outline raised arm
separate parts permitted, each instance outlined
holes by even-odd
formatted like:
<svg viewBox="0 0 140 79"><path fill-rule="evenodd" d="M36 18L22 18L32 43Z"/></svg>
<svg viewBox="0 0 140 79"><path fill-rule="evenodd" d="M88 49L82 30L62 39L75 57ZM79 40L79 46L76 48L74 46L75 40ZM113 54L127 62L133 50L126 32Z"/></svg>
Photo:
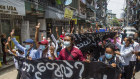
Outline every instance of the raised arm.
<svg viewBox="0 0 140 79"><path fill-rule="evenodd" d="M5 52L8 52L8 47L7 49L8 43L6 43L5 46Z"/></svg>
<svg viewBox="0 0 140 79"><path fill-rule="evenodd" d="M74 28L73 26L71 33L72 34L73 34Z"/></svg>
<svg viewBox="0 0 140 79"><path fill-rule="evenodd" d="M81 33L84 33L84 30L82 25L81 29Z"/></svg>
<svg viewBox="0 0 140 79"><path fill-rule="evenodd" d="M40 37L38 37L40 25L40 24L39 22L37 26L36 26L35 39L36 47L39 48L39 43L38 45L39 40L37 39Z"/></svg>
<svg viewBox="0 0 140 79"><path fill-rule="evenodd" d="M43 40L43 38L44 34L42 32L41 36L41 40Z"/></svg>
<svg viewBox="0 0 140 79"><path fill-rule="evenodd" d="M60 37L58 31L58 27L56 27L57 38L59 39Z"/></svg>
<svg viewBox="0 0 140 79"><path fill-rule="evenodd" d="M11 38L9 36L6 44L6 48L5 48L6 52L10 53L10 54L12 54L12 55L17 56L16 51L12 50L11 46L10 45ZM7 47L8 46L8 48ZM8 49L9 48L9 49Z"/></svg>
<svg viewBox="0 0 140 79"><path fill-rule="evenodd" d="M55 50L54 51L56 57L57 55L58 44L53 34L51 34L51 37L55 44Z"/></svg>
<svg viewBox="0 0 140 79"><path fill-rule="evenodd" d="M17 39L13 37L14 33L14 28L11 33L10 32L11 38L16 47L23 52L24 52L24 51L26 48L19 44L17 40L15 40Z"/></svg>
<svg viewBox="0 0 140 79"><path fill-rule="evenodd" d="M116 36L114 38L114 43L120 50L121 48L121 44L119 44L116 40L116 39L118 36L118 34L116 34Z"/></svg>

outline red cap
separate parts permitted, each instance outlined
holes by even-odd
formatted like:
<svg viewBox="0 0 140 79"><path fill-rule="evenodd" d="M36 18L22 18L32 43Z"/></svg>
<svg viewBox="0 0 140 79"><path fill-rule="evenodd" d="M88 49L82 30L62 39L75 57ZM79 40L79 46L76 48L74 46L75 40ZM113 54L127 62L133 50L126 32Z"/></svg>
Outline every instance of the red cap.
<svg viewBox="0 0 140 79"><path fill-rule="evenodd" d="M64 35L60 35L60 37L63 41L65 36Z"/></svg>
<svg viewBox="0 0 140 79"><path fill-rule="evenodd" d="M39 44L46 45L48 45L48 41L46 40L41 40L43 41L39 42Z"/></svg>

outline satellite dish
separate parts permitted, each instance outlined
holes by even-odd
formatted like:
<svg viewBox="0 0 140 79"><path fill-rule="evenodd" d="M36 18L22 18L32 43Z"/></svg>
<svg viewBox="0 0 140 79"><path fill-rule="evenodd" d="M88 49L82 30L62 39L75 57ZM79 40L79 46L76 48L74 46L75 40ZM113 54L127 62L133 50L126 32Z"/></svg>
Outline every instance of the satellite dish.
<svg viewBox="0 0 140 79"><path fill-rule="evenodd" d="M72 0L66 0L65 3L65 5L68 5L72 3Z"/></svg>

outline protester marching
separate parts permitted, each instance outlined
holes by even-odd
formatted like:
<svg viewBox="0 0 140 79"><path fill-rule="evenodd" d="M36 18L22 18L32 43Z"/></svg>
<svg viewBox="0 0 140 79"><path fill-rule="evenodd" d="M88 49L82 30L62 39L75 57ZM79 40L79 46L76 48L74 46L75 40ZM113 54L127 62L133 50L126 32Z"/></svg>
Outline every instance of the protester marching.
<svg viewBox="0 0 140 79"><path fill-rule="evenodd" d="M55 31L56 35L57 33L57 37L55 37L51 29L50 30L50 37L44 37L43 34L39 37L40 23L38 23L36 27L33 27L36 29L35 36L35 40L31 39L26 39L23 43L23 45L19 43L15 37L14 36L15 32L14 28L11 32L10 35L7 40L6 37L3 33L2 38L3 52L13 55L14 59L15 66L18 72L17 77L17 79L92 79L130 79L135 77L135 73L139 71L140 62L140 40L137 32L135 33L134 38L130 37L125 36L126 31L122 34L118 31L114 31L116 30L112 29L109 31L101 32L97 29L94 31L88 30L84 30L82 26L81 31L82 29L81 33L76 32L75 34L74 32L74 28L72 28L71 32L68 32L63 30L61 35L58 34L59 31L57 27ZM13 42L15 46L14 48L11 47L10 42ZM6 61L5 57L5 53L3 57L4 59L4 64L8 64ZM41 38L41 41L38 39Z"/></svg>

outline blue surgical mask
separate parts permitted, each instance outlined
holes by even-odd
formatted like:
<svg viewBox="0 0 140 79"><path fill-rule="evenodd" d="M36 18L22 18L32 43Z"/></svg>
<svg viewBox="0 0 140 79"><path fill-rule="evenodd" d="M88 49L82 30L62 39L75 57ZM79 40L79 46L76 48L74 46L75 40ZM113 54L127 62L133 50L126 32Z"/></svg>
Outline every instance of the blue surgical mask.
<svg viewBox="0 0 140 79"><path fill-rule="evenodd" d="M111 59L113 57L112 54L105 53L105 57L108 59Z"/></svg>
<svg viewBox="0 0 140 79"><path fill-rule="evenodd" d="M47 49L46 48L46 46L44 45L40 45L40 49L43 50Z"/></svg>
<svg viewBox="0 0 140 79"><path fill-rule="evenodd" d="M64 46L69 47L70 47L71 43L70 45L70 41L64 41Z"/></svg>
<svg viewBox="0 0 140 79"><path fill-rule="evenodd" d="M25 47L28 51L30 49L30 45L25 45Z"/></svg>
<svg viewBox="0 0 140 79"><path fill-rule="evenodd" d="M123 41L123 45L125 45L125 41Z"/></svg>

